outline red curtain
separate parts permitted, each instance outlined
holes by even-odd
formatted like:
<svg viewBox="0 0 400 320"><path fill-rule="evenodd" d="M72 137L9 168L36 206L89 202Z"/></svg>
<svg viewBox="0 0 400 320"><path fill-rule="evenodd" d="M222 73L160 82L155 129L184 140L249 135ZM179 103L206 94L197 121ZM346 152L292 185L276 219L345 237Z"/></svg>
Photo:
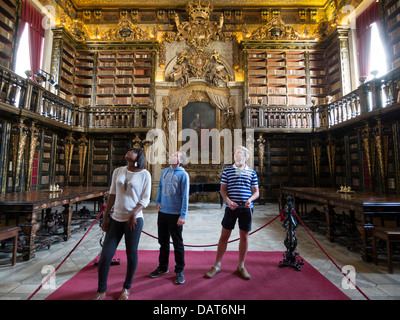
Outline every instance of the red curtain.
<svg viewBox="0 0 400 320"><path fill-rule="evenodd" d="M380 18L379 3L375 1L356 18L357 41L359 66L360 76L369 76L369 64L371 41L371 24L380 22Z"/></svg>
<svg viewBox="0 0 400 320"><path fill-rule="evenodd" d="M26 24L28 24L29 28L29 38L30 58L31 68L34 74L38 68L40 68L42 52L42 46L44 38L45 32L44 28L42 27L42 23L43 17L29 2L25 0L22 5L21 16L21 21L20 25L19 38L21 36Z"/></svg>

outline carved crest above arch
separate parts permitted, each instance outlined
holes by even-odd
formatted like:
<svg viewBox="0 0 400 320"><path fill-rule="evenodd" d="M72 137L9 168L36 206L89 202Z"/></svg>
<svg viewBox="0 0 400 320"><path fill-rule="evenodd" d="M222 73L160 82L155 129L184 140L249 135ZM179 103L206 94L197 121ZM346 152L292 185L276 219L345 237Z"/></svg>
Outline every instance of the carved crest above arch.
<svg viewBox="0 0 400 320"><path fill-rule="evenodd" d="M167 80L175 82L182 87L187 86L192 79L203 79L208 83L216 87L226 86L229 81L233 80L233 73L222 59L216 50L211 51L203 49L185 49L179 53L176 59L176 63L172 66L172 70L168 71L167 76Z"/></svg>

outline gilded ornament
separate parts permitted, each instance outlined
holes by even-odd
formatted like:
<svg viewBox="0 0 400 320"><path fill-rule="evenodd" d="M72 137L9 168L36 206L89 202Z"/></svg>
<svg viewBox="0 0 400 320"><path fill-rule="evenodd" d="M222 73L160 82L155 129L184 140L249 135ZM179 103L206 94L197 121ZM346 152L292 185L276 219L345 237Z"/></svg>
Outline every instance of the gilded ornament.
<svg viewBox="0 0 400 320"><path fill-rule="evenodd" d="M201 0L197 1L193 0L189 2L186 8L189 15L189 21L180 22L179 15L175 13L174 20L178 31L175 36L175 41L181 41L186 40L187 45L198 49L202 49L210 45L213 40L220 40L222 35L221 33L224 21L222 13L218 22L212 22L209 20L213 7L208 0L202 3Z"/></svg>
<svg viewBox="0 0 400 320"><path fill-rule="evenodd" d="M231 80L231 77L228 73L220 57L219 53L215 50L211 51L196 49L185 49L177 56L176 64L173 68L173 70L170 75L171 80L183 86L189 84L189 78L204 79L211 84L217 87L220 86L226 86L227 82Z"/></svg>

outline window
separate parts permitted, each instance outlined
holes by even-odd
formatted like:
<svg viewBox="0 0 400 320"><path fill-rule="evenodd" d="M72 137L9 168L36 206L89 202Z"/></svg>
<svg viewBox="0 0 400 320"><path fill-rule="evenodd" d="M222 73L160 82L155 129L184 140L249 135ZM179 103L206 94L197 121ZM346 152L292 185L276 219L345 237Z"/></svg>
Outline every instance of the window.
<svg viewBox="0 0 400 320"><path fill-rule="evenodd" d="M29 41L28 37L29 29L28 27L25 27L20 39L17 54L16 64L15 71L18 75L25 78L26 76L24 71L31 70L30 58Z"/></svg>
<svg viewBox="0 0 400 320"><path fill-rule="evenodd" d="M375 75L375 77L381 77L388 72L387 67L387 62L385 49L382 42L378 28L377 24L373 23L371 26L371 39L370 54L369 65L370 75L368 76L368 80L373 79Z"/></svg>

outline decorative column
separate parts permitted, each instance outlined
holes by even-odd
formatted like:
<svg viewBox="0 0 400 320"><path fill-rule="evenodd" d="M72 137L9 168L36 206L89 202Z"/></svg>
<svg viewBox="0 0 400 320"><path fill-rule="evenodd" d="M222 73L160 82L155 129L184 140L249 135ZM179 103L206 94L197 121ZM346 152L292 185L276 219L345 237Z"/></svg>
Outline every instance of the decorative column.
<svg viewBox="0 0 400 320"><path fill-rule="evenodd" d="M320 171L321 149L321 142L319 138L317 137L312 140L312 148L313 156L314 168L315 180L317 184L318 187L319 183Z"/></svg>
<svg viewBox="0 0 400 320"><path fill-rule="evenodd" d="M368 122L365 122L365 127L361 129L362 136L362 140L365 152L368 170L368 171L370 178L371 183L371 187L373 186L374 174L375 174L374 165L374 158L372 155L371 145L370 143L371 129L369 126ZM364 176L364 187L365 185L365 174Z"/></svg>
<svg viewBox="0 0 400 320"><path fill-rule="evenodd" d="M382 193L386 191L387 189L388 155L388 136L384 134L384 127L381 122L381 119L377 118L377 125L373 128L373 132L375 143L378 158L379 168L379 175L380 179L379 188Z"/></svg>
<svg viewBox="0 0 400 320"><path fill-rule="evenodd" d="M258 159L259 167L260 181L259 186L260 184L260 199L265 199L264 180L264 159L265 147L264 143L265 141L261 133L259 134L259 138L257 139L258 143Z"/></svg>
<svg viewBox="0 0 400 320"><path fill-rule="evenodd" d="M328 143L327 147L326 145L328 158L330 175L331 185L333 187L335 187L336 183L335 178L335 138L330 135L332 134L328 134Z"/></svg>
<svg viewBox="0 0 400 320"><path fill-rule="evenodd" d="M74 146L73 141L74 143L74 140L72 136L72 132L70 132L66 138L64 140L64 148L65 168L65 184L67 187L69 183L71 164Z"/></svg>
<svg viewBox="0 0 400 320"><path fill-rule="evenodd" d="M86 162L87 146L88 141L85 136L84 134L78 141L79 162L79 181L80 185L82 185L84 181L84 171Z"/></svg>
<svg viewBox="0 0 400 320"><path fill-rule="evenodd" d="M25 189L26 191L31 190L31 183L32 177L33 163L35 155L36 145L37 143L39 130L35 127L35 123L33 122L31 127L28 129L29 135L29 144L26 145L25 156Z"/></svg>
<svg viewBox="0 0 400 320"><path fill-rule="evenodd" d="M12 128L12 164L13 172L12 170L13 191L16 191L20 185L21 171L22 161L24 153L28 130L22 120L21 120L19 124L14 124Z"/></svg>

